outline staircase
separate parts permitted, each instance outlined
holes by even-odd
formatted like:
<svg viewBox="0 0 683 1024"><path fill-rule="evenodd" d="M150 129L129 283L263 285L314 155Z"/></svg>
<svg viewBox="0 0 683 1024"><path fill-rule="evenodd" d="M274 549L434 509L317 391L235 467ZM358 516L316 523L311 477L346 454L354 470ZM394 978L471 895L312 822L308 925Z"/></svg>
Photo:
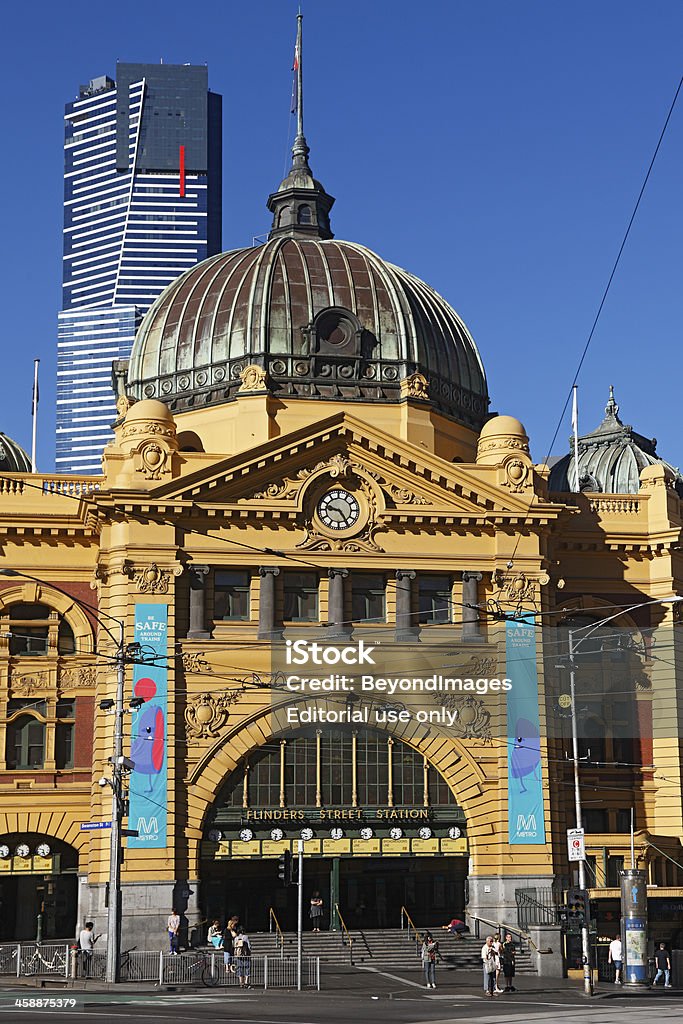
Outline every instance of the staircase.
<svg viewBox="0 0 683 1024"><path fill-rule="evenodd" d="M395 971L419 970L421 966L418 946L407 929L352 929L350 933L353 940L353 965L370 966ZM480 953L483 940L470 935L457 939L436 926L429 929L438 941L444 968L451 967L462 970L482 970ZM349 946L342 943L342 932L323 931L319 933L303 932L303 953L307 956L319 956L322 962L334 964L349 964L351 960ZM252 946L254 953L271 955L280 952L275 933L253 933ZM520 974L536 974L529 948L517 944L516 971ZM284 932L284 957L295 957L297 950L297 937L295 932Z"/></svg>

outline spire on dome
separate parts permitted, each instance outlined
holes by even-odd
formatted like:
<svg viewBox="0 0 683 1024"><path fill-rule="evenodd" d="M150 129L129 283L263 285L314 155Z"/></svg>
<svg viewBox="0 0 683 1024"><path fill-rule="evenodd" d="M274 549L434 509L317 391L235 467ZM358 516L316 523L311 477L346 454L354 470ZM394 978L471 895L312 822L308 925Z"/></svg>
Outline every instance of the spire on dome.
<svg viewBox="0 0 683 1024"><path fill-rule="evenodd" d="M615 400L614 393L614 389L613 385L610 385L609 390L609 398L605 410L606 416L613 417L618 420L619 407Z"/></svg>
<svg viewBox="0 0 683 1024"><path fill-rule="evenodd" d="M281 183L277 191L268 197L267 207L274 214L269 238L282 237L301 237L330 239L334 237L330 227L329 212L335 200L313 176L308 161L309 150L303 130L303 71L302 48L302 24L303 16L299 13L297 17L297 33L293 69L296 75L295 88L297 123L297 132L292 151L292 166L287 176Z"/></svg>

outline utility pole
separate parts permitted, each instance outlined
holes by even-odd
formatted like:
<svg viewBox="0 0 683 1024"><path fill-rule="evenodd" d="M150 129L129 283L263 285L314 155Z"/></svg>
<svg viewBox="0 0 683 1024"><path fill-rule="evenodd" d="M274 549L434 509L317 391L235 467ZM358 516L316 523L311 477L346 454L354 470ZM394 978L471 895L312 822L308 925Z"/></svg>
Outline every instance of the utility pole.
<svg viewBox="0 0 683 1024"><path fill-rule="evenodd" d="M569 645L570 689L574 787L576 827L579 831L583 829L579 774L579 758L578 731L576 709L575 672L575 650L573 629L568 630ZM584 975L584 994L591 997L593 993L591 958L589 936L589 921L584 913L584 919L581 931L582 945L582 955ZM586 886L585 860L581 859L578 863L579 877L579 888L585 892Z"/></svg>
<svg viewBox="0 0 683 1024"><path fill-rule="evenodd" d="M303 922L303 858L304 840L298 839L298 889L297 893L298 903L297 942L297 990L301 992L302 986L302 944Z"/></svg>
<svg viewBox="0 0 683 1024"><path fill-rule="evenodd" d="M121 869L121 834L123 803L122 786L123 762L123 731L125 675L126 657L124 631L124 624L121 620L119 624L119 638L116 656L117 681L114 714L114 749L112 761L112 801L110 847L110 863L108 901L106 980L110 983L118 982L120 941L121 895L120 881Z"/></svg>

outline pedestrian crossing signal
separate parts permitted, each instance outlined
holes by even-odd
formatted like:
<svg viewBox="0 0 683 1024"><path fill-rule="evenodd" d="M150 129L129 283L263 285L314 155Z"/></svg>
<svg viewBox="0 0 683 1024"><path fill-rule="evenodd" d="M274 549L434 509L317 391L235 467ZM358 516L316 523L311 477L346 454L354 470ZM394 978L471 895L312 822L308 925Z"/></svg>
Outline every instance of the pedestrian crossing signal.
<svg viewBox="0 0 683 1024"><path fill-rule="evenodd" d="M291 884L292 878L292 857L290 851L286 851L278 857L278 877L280 882L286 886Z"/></svg>

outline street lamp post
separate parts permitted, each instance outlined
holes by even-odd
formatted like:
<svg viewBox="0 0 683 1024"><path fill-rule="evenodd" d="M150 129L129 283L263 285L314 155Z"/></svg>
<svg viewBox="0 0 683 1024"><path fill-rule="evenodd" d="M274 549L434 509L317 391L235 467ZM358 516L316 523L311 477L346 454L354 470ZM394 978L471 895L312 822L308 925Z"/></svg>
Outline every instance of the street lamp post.
<svg viewBox="0 0 683 1024"><path fill-rule="evenodd" d="M572 749L575 807L576 828L582 831L582 808L579 775L579 754L575 691L576 652L580 645L599 628L622 615L647 606L683 602L683 596L672 596L640 603L624 608L594 623L568 631L572 741ZM582 956L584 972L584 994L589 996L593 994L592 974L589 935L589 922L584 916L584 922L581 929L582 943ZM579 877L579 887L582 891L586 890L585 860L581 859L578 863ZM589 631L576 639L576 634L586 629Z"/></svg>
<svg viewBox="0 0 683 1024"><path fill-rule="evenodd" d="M116 649L115 660L117 679L114 707L114 751L110 761L112 768L112 778L100 780L101 785L109 785L112 790L112 808L110 842L110 864L108 888L106 981L112 983L118 982L120 942L121 892L120 885L121 863L121 838L124 803L123 798L123 773L125 768L123 750L123 734L125 671L127 660L124 622L89 604L76 598L55 584L49 583L27 573L9 568L1 568L0 575L27 579L42 585L47 585L90 611L115 644ZM104 616L118 626L118 638L100 617Z"/></svg>

